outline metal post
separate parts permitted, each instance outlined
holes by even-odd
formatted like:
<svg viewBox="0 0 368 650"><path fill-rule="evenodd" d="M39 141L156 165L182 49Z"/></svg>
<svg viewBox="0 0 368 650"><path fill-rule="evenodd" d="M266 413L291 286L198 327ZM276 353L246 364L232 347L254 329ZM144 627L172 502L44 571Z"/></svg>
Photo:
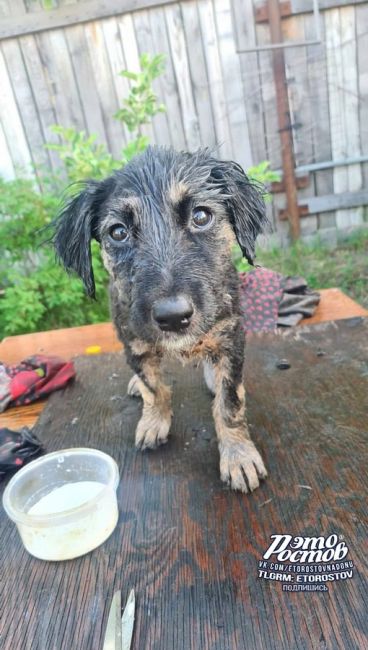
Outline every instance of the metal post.
<svg viewBox="0 0 368 650"><path fill-rule="evenodd" d="M300 236L300 225L298 201L295 171L295 160L294 156L290 114L285 67L284 51L281 48L272 50L273 68L276 91L277 108L279 129L281 143L283 174L287 203L287 210L290 227L291 237L293 241L297 240ZM282 43L282 38L281 17L279 0L267 0L268 10L268 16L272 43Z"/></svg>

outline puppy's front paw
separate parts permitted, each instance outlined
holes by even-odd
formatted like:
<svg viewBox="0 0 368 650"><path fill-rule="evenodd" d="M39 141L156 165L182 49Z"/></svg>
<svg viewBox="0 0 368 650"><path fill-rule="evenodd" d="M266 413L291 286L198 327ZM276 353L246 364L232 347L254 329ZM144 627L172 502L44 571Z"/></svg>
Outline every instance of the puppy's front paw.
<svg viewBox="0 0 368 650"><path fill-rule="evenodd" d="M139 375L133 375L129 382L127 390L127 394L130 396L139 397L141 397L141 392L139 386L140 380L138 376Z"/></svg>
<svg viewBox="0 0 368 650"><path fill-rule="evenodd" d="M237 441L222 442L219 444L220 458L220 472L222 481L230 485L232 489L241 491L245 493L252 491L259 486L259 479L267 477L267 472L262 459L254 444L251 440L241 440Z"/></svg>
<svg viewBox="0 0 368 650"><path fill-rule="evenodd" d="M171 415L163 415L158 409L153 406L144 407L142 416L137 426L136 432L135 443L136 447L142 450L148 448L153 449L167 442L171 423Z"/></svg>

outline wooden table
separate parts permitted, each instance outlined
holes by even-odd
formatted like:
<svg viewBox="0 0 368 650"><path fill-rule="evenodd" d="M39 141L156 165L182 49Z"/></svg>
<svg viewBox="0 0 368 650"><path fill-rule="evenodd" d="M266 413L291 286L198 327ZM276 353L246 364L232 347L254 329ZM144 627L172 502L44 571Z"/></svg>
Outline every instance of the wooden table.
<svg viewBox="0 0 368 650"><path fill-rule="evenodd" d="M169 444L151 453L134 450L134 430L141 411L140 400L124 396L131 373L120 353L76 358L77 381L51 396L34 430L49 451L74 446L96 447L116 458L120 472L118 499L120 516L116 530L102 546L86 556L66 562L43 562L28 555L22 546L16 530L0 507L0 643L2 650L101 650L112 594L120 588L125 601L131 587L135 588L137 607L132 650L355 650L368 647L365 600L367 505L368 319L359 317L291 329L277 334L257 334L250 337L246 355L246 381L249 427L269 471L269 477L252 495L233 494L219 479L218 452L211 411L211 403L200 369L176 365L167 369L174 396L174 415ZM312 580L300 585L295 572L293 584L271 579L276 574L289 577L283 570L264 569L263 556L274 534L321 538L334 535L347 546L348 573L321 563L314 576L338 575L341 579L325 583ZM283 586L327 587L329 591L285 592ZM287 358L290 368L279 370L278 359Z"/></svg>
<svg viewBox="0 0 368 650"><path fill-rule="evenodd" d="M4 339L0 344L0 360L8 364L14 364L33 354L40 353L48 355L56 355L68 360L75 356L84 354L89 346L99 346L102 352L113 352L123 349L117 338L112 323L103 323L104 324L91 325L16 336ZM329 321L349 318L359 316L368 316L368 311L336 288L320 290L321 300L314 317L302 320L300 326L310 325ZM33 426L45 406L46 400L42 400L30 405L11 409L0 415L0 425L16 429L22 426Z"/></svg>

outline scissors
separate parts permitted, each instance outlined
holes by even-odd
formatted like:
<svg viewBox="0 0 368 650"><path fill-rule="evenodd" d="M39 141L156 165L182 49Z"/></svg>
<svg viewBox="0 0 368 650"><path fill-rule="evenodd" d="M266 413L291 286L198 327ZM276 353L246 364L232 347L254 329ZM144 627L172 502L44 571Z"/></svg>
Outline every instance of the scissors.
<svg viewBox="0 0 368 650"><path fill-rule="evenodd" d="M110 609L106 630L103 650L130 650L132 640L134 623L135 609L135 594L133 588L130 593L122 616L121 615L121 591L116 591L113 597Z"/></svg>

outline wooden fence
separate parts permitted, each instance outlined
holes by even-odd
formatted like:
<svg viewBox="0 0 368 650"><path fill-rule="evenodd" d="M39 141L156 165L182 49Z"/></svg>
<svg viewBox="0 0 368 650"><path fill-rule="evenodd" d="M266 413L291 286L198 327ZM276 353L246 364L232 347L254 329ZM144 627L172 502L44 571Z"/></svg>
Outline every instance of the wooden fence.
<svg viewBox="0 0 368 650"><path fill-rule="evenodd" d="M49 127L56 123L98 134L116 157L129 136L117 121L112 118L128 91L128 81L117 74L122 69L138 70L140 53L166 54L166 72L156 83L156 90L167 111L156 116L147 131L152 142L192 150L206 145L217 150L220 157L235 159L246 168L268 158L275 169L282 167L271 50L242 51L251 48L267 46L270 41L269 24L263 21L264 11L257 0L184 0L180 3L167 0L54 0L52 9L44 10L41 0L0 0L0 174L9 179L18 173L33 176L32 163L54 169L59 165L57 154L44 148L44 143L56 140ZM318 228L327 238L336 236L336 229L363 223L365 216L363 206L368 203L368 91L368 3L360 0L321 0L321 40L319 44L287 48L285 54L295 157L301 175L309 174L299 192L301 205L307 217L302 219L302 234L314 233ZM316 40L312 0L292 0L283 4L283 41ZM286 223L279 219L278 210L286 206L283 192L275 196L274 222L281 237L287 232ZM339 164L346 159L359 162Z"/></svg>

